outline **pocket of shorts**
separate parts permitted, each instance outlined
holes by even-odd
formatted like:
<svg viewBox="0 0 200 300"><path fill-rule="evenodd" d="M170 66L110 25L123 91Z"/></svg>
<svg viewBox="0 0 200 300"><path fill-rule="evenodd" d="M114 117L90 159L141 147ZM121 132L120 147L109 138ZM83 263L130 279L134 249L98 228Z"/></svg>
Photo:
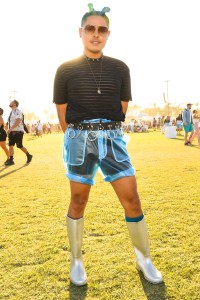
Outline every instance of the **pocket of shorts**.
<svg viewBox="0 0 200 300"><path fill-rule="evenodd" d="M114 157L117 162L121 162L129 159L129 158L126 146L127 144L127 143L124 136L118 135L112 140L111 141L112 149Z"/></svg>
<svg viewBox="0 0 200 300"><path fill-rule="evenodd" d="M78 130L73 130L69 128L65 132L64 139L63 152L63 156L64 162L70 165L77 166L82 165L84 161L85 152L86 144L86 131L81 132Z"/></svg>

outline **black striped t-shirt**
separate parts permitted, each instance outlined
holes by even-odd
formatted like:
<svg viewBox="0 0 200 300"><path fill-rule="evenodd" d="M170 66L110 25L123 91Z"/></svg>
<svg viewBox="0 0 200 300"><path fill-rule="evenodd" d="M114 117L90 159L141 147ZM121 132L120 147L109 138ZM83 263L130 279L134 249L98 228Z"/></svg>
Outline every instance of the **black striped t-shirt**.
<svg viewBox="0 0 200 300"><path fill-rule="evenodd" d="M125 117L124 113L122 112L121 101L127 101L131 100L131 91L130 74L128 66L123 62L117 59L106 56L100 59L89 59L84 56L79 57L79 58L63 63L57 70L55 77L53 102L56 104L63 104L67 103L66 122L69 123L79 122L85 120L100 118L109 119L115 121L124 121ZM99 87L101 91L101 94L96 93Z"/></svg>

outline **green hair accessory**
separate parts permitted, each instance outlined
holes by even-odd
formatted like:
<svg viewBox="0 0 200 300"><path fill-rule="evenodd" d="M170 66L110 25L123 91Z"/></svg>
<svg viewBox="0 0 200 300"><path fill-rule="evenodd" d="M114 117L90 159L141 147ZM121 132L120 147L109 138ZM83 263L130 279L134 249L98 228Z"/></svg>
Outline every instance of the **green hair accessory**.
<svg viewBox="0 0 200 300"><path fill-rule="evenodd" d="M93 5L94 4L90 3L88 5L89 9L89 13L90 12L94 11Z"/></svg>
<svg viewBox="0 0 200 300"><path fill-rule="evenodd" d="M101 15L106 15L104 14L110 11L110 8L109 7L105 7L100 11ZM92 3L90 3L88 4L89 10L89 12L94 12L95 10Z"/></svg>
<svg viewBox="0 0 200 300"><path fill-rule="evenodd" d="M85 13L82 18L81 25L82 26L83 26L86 20L89 16L94 16L92 15L100 16L104 17L109 28L109 19L106 14L106 13L110 11L110 8L109 7L105 7L100 11L95 10L92 3L90 3L88 4L89 12Z"/></svg>

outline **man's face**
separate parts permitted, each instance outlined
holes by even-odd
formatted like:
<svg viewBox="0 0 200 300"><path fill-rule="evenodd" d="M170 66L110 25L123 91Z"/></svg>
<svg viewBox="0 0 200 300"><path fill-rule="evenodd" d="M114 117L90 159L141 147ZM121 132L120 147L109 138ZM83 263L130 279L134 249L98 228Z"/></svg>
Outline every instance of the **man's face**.
<svg viewBox="0 0 200 300"><path fill-rule="evenodd" d="M100 54L105 45L107 40L110 33L105 19L101 16L91 16L89 17L88 17L85 23L82 28L79 29L79 33L83 43L85 52L85 55L90 57L91 54Z"/></svg>
<svg viewBox="0 0 200 300"><path fill-rule="evenodd" d="M188 104L187 107L190 111L191 108L191 104Z"/></svg>
<svg viewBox="0 0 200 300"><path fill-rule="evenodd" d="M10 102L10 105L9 105L11 108L15 108L16 106L16 105L15 101Z"/></svg>

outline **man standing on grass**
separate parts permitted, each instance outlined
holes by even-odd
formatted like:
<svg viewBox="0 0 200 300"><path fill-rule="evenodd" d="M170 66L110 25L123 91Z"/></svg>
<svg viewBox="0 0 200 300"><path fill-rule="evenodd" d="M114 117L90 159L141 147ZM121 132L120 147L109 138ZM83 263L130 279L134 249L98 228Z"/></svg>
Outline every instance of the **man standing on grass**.
<svg viewBox="0 0 200 300"><path fill-rule="evenodd" d="M14 165L14 158L13 160L14 154L14 145L16 144L17 147L25 153L27 157L27 161L26 162L27 164L31 162L32 158L32 156L28 151L23 145L23 138L24 132L23 117L22 113L18 108L19 103L17 100L13 100L10 104L10 106L12 110L9 117L8 122L9 129L7 130L9 141L9 151L10 157L5 163L6 166Z"/></svg>
<svg viewBox="0 0 200 300"><path fill-rule="evenodd" d="M161 273L155 267L151 259L147 229L137 189L135 170L131 163L127 150L121 122L124 122L129 100L131 99L130 75L128 66L122 61L103 55L102 51L110 35L109 26L109 20L106 14L110 9L106 6L100 11L94 10L93 5L89 4L89 11L83 16L79 32L84 48L83 55L76 59L64 63L57 69L54 85L54 98L61 127L64 133L64 160L67 170L67 176L70 181L71 199L66 218L67 222L68 235L71 251L71 265L70 276L71 282L78 286L86 284L87 280L82 254L82 246L84 219L84 213L88 200L91 187L94 183L95 175L99 167L106 182L110 182L124 209L126 222L136 255L137 268L142 271L148 281L155 284L163 281Z"/></svg>
<svg viewBox="0 0 200 300"><path fill-rule="evenodd" d="M182 114L183 120L184 135L184 145L189 146L191 146L191 139L193 135L194 132L193 127L193 121L192 117L191 108L192 104L190 103L188 103L187 106L187 108L183 110ZM190 133L189 140L188 137L188 133Z"/></svg>

